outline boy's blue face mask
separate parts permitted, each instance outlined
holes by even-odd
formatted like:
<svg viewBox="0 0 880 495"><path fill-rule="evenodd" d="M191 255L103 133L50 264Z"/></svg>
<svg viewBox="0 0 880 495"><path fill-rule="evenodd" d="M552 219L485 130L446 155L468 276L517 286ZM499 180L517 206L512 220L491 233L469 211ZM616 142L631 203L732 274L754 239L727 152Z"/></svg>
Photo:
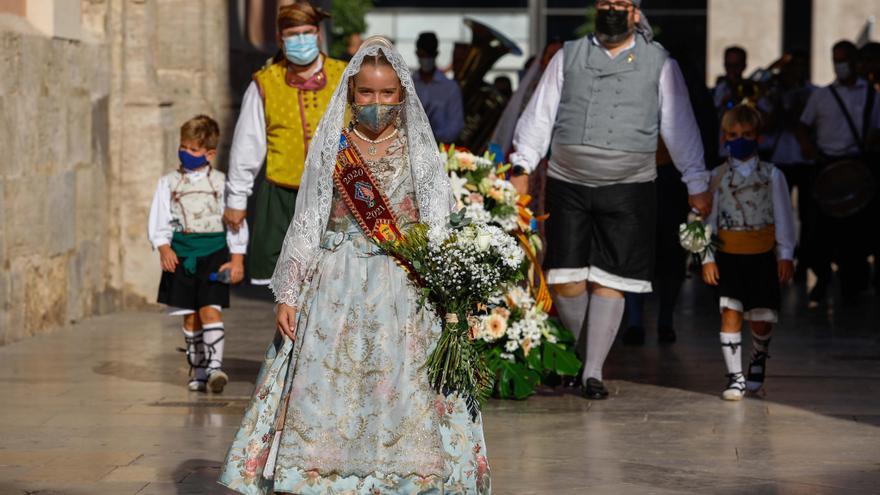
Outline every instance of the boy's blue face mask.
<svg viewBox="0 0 880 495"><path fill-rule="evenodd" d="M208 163L207 156L204 154L200 156L193 155L188 152L183 150L179 150L178 154L181 165L184 169L189 170L194 170L200 168Z"/></svg>
<svg viewBox="0 0 880 495"><path fill-rule="evenodd" d="M317 43L319 37L315 34L300 34L283 38L284 48L286 58L295 65L305 66L310 64L317 58L319 51Z"/></svg>
<svg viewBox="0 0 880 495"><path fill-rule="evenodd" d="M758 140L741 137L736 139L727 141L725 145L731 157L732 157L738 160L744 160L754 155L758 148Z"/></svg>

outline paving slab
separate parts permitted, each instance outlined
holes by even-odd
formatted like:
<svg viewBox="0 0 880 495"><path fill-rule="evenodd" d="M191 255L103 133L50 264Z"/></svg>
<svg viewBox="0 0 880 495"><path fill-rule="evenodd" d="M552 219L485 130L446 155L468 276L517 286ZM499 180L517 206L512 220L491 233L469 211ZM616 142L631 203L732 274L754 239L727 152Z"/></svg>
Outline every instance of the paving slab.
<svg viewBox="0 0 880 495"><path fill-rule="evenodd" d="M495 495L631 494L868 494L880 491L880 298L866 294L861 306L809 312L804 306L803 287L786 288L782 321L774 333L766 394L730 404L717 398L725 379L718 339L718 317L710 293L693 279L687 282L677 314L678 342L671 346L657 346L651 327L644 348L614 346L605 371L611 396L607 401L587 402L571 390L545 389L527 401L491 401L483 413ZM187 366L177 349L182 343L179 320L155 311L107 315L0 348L0 494L78 495L231 494L214 482L232 436L247 405L262 356L273 334L272 304L261 288L236 289L231 310L226 311L226 369L232 380L222 395L187 392Z"/></svg>

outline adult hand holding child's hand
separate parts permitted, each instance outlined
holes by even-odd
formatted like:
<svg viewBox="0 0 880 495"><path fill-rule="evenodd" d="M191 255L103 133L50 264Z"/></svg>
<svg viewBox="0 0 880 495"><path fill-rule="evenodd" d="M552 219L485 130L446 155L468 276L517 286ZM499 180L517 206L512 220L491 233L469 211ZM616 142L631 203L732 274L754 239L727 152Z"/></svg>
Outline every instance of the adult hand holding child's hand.
<svg viewBox="0 0 880 495"><path fill-rule="evenodd" d="M223 221L231 231L238 233L242 223L245 219L247 214L246 210L241 210L230 208L225 208L223 217Z"/></svg>

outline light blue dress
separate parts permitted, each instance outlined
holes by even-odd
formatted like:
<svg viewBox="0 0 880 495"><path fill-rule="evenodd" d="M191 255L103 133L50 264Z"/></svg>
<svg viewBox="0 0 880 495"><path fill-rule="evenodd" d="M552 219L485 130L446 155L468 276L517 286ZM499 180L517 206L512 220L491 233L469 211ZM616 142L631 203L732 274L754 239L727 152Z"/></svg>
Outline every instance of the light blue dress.
<svg viewBox="0 0 880 495"><path fill-rule="evenodd" d="M328 227L301 294L295 342L278 337L268 348L253 397L225 461L219 482L243 494L289 493L306 495L451 494L490 494L490 477L480 416L472 419L462 399L438 395L429 387L424 363L440 332L440 323L431 310L418 304L418 294L392 259L376 252L376 247L365 238L337 191L334 195ZM391 145L385 158L367 162L402 224L418 221L418 210L403 136ZM265 479L264 473L277 426L281 426L273 479Z"/></svg>

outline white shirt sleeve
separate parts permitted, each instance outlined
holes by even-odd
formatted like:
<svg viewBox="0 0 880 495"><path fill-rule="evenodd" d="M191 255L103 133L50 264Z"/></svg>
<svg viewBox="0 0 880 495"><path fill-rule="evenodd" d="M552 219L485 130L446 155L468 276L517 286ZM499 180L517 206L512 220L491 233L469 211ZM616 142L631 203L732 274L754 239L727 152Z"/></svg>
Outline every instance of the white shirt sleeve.
<svg viewBox="0 0 880 495"><path fill-rule="evenodd" d="M659 81L660 101L660 133L676 167L682 174L682 180L687 186L690 195L707 192L710 173L706 170L702 138L692 109L688 90L682 74L676 61L670 58L663 65Z"/></svg>
<svg viewBox="0 0 880 495"><path fill-rule="evenodd" d="M238 231L233 233L232 229L226 229L226 233L227 245L231 254L246 254L249 241L249 232L247 220L243 220ZM228 205L227 201L228 197L226 193L221 199L224 208Z"/></svg>
<svg viewBox="0 0 880 495"><path fill-rule="evenodd" d="M564 51L560 50L551 60L542 76L536 89L516 126L513 138L513 146L516 151L512 153L510 159L512 164L521 166L528 172L533 171L547 152L551 142L552 134L561 98L564 79Z"/></svg>
<svg viewBox="0 0 880 495"><path fill-rule="evenodd" d="M227 229L226 234L228 248L231 254L246 254L249 240L249 233L247 221L243 220L238 231L233 233L232 229Z"/></svg>
<svg viewBox="0 0 880 495"><path fill-rule="evenodd" d="M777 257L781 260L793 260L796 243L796 235L793 208L787 182L782 172L778 169L774 167L771 177L772 200L773 206L776 242L777 244Z"/></svg>
<svg viewBox="0 0 880 495"><path fill-rule="evenodd" d="M819 104L820 95L824 90L824 88L812 92L809 97L800 118L800 122L808 127L812 127L816 124L817 116L817 108Z"/></svg>
<svg viewBox="0 0 880 495"><path fill-rule="evenodd" d="M162 176L159 180L154 195L149 213L148 222L148 238L154 249L158 249L162 245L170 244L173 234L173 230L171 226L171 215L170 210L171 190L166 177Z"/></svg>
<svg viewBox="0 0 880 495"><path fill-rule="evenodd" d="M243 210L247 209L247 198L252 194L254 181L261 168L267 152L265 116L262 97L256 82L251 82L243 97L240 113L235 129L231 147L226 189L227 197L227 206L234 209Z"/></svg>

